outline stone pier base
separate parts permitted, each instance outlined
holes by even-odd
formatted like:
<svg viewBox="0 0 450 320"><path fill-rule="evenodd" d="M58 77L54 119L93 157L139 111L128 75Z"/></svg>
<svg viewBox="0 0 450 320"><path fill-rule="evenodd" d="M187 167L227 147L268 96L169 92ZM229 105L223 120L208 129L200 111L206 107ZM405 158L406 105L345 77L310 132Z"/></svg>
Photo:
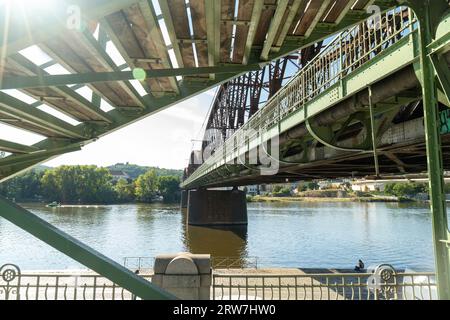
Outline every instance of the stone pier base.
<svg viewBox="0 0 450 320"><path fill-rule="evenodd" d="M161 255L156 257L154 267L154 275L152 278L152 283L167 291L182 300L209 300L212 277L211 260L210 255L196 255L188 253L173 254Z"/></svg>
<svg viewBox="0 0 450 320"><path fill-rule="evenodd" d="M189 225L203 226L226 225L247 225L248 221L247 216L247 205L245 192L237 190L227 191L198 189L200 190L190 190L188 197L188 205L187 220Z"/></svg>

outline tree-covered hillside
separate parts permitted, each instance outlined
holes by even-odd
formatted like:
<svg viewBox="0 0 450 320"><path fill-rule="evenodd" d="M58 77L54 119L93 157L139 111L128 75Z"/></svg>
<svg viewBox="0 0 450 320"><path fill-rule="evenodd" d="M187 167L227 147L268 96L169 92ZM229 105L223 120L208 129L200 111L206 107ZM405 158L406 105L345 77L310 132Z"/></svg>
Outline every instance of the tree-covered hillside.
<svg viewBox="0 0 450 320"><path fill-rule="evenodd" d="M108 167L109 170L113 170L122 171L130 176L133 180L138 178L140 176L151 170L155 170L156 176L176 176L181 178L183 174L182 170L171 169L167 169L155 167L149 167L126 163L119 163Z"/></svg>

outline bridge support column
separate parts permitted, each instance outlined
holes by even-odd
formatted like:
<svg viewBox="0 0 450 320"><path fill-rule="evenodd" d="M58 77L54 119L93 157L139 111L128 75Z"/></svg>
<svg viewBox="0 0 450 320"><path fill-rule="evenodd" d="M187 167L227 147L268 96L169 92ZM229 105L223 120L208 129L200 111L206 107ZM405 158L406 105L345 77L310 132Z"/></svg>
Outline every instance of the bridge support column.
<svg viewBox="0 0 450 320"><path fill-rule="evenodd" d="M430 53L427 47L431 44L435 35L439 15L446 11L441 9L448 8L443 1L415 1L410 0L409 2L417 15L420 23L420 41L419 45L420 55L420 78L423 91L424 113L426 136L428 171L430 183L430 193L432 220L434 249L435 255L436 271L439 299L450 300L450 259L449 240L450 236L449 232L444 187L444 178L442 149L438 116L438 110L437 87L434 69Z"/></svg>
<svg viewBox="0 0 450 320"><path fill-rule="evenodd" d="M203 226L222 225L245 225L248 223L247 216L247 209L246 196L245 192L235 189L230 191L198 189L189 191L188 202L188 224L191 225Z"/></svg>
<svg viewBox="0 0 450 320"><path fill-rule="evenodd" d="M181 209L187 209L188 205L188 195L189 191L187 190L182 190L181 193L181 200L180 205Z"/></svg>

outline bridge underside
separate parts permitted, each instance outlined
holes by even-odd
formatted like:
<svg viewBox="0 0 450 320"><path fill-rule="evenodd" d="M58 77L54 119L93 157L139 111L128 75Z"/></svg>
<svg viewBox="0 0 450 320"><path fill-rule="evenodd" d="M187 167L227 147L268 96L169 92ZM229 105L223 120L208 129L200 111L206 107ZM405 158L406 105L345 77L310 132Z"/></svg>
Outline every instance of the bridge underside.
<svg viewBox="0 0 450 320"><path fill-rule="evenodd" d="M243 170L240 175L231 176L219 182L206 185L203 187L225 187L244 186L262 184L288 183L293 182L325 179L348 178L361 178L376 179L381 177L375 174L375 164L373 154L367 153L359 154L345 154L324 159L316 160L306 164L293 164L280 167L278 174L267 176L262 176L253 170ZM382 176L401 178L404 175L422 173L427 173L427 155L425 141L424 137L416 139L412 139L408 141L396 143L384 148L378 149L379 155L378 159L380 171ZM442 147L445 171L450 171L450 134L447 134L442 137ZM317 147L314 153L321 154L325 153L324 147ZM228 165L226 170L233 171L233 165ZM423 117L419 120L423 123Z"/></svg>
<svg viewBox="0 0 450 320"><path fill-rule="evenodd" d="M330 178L391 176L414 173L424 173L428 170L422 91L414 45L414 33L376 56L365 66L360 67L324 89L307 102L295 102L302 96L295 96L291 88L283 88L257 116L261 117L253 127L252 120L212 153L194 174L186 179L183 186L188 189L199 187L223 187L290 182ZM442 136L442 153L444 170L450 170L450 103L441 86L438 90L439 120L437 125ZM268 154L270 165L277 168L273 173L265 174L267 163L250 161L255 154L259 156ZM448 47L439 55L444 67L450 69L450 55ZM303 87L302 72L308 74L307 70L299 73L294 81L286 85L297 89ZM321 62L320 54L309 68L316 68L315 64ZM374 138L371 136L373 123ZM384 75L378 70L386 70ZM270 148L278 151L271 153ZM326 50L322 55L327 56Z"/></svg>

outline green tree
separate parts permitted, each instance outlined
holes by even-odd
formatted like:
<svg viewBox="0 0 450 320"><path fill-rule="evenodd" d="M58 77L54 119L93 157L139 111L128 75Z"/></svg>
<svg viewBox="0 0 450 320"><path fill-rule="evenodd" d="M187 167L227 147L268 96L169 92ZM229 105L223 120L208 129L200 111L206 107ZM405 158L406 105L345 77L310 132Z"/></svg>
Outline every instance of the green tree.
<svg viewBox="0 0 450 320"><path fill-rule="evenodd" d="M127 180L122 178L122 179L118 180L114 188L114 189L116 193L117 200L122 203L125 203L134 201L135 195L135 188L134 183L128 183L128 181Z"/></svg>
<svg viewBox="0 0 450 320"><path fill-rule="evenodd" d="M158 187L158 182L156 173L154 169L148 171L144 174L139 176L135 183L135 191L136 199L142 202L152 202L153 198L156 196Z"/></svg>
<svg viewBox="0 0 450 320"><path fill-rule="evenodd" d="M318 183L313 181L309 182L306 184L307 190L318 190L320 187Z"/></svg>
<svg viewBox="0 0 450 320"><path fill-rule="evenodd" d="M88 204L95 203L110 203L115 201L115 193L111 181L112 177L107 169L94 166L62 166L55 169L47 170L41 180L41 184L43 189L43 193L49 201L59 201L65 203L84 203Z"/></svg>
<svg viewBox="0 0 450 320"><path fill-rule="evenodd" d="M385 194L391 195L399 197L408 197L417 195L419 193L428 193L428 188L426 184L422 183L414 183L408 182L406 183L395 183L386 185L385 190Z"/></svg>
<svg viewBox="0 0 450 320"><path fill-rule="evenodd" d="M38 172L34 170L30 170L25 173L7 181L1 184L0 185L0 194L8 198L13 198L18 201L31 200L37 200L42 193L41 187L40 180L43 174L42 172Z"/></svg>
<svg viewBox="0 0 450 320"><path fill-rule="evenodd" d="M278 194L283 188L283 186L281 185L275 185L272 189L272 193L274 194Z"/></svg>
<svg viewBox="0 0 450 320"><path fill-rule="evenodd" d="M307 191L307 186L304 184L302 183L297 186L297 191L299 192L303 192Z"/></svg>
<svg viewBox="0 0 450 320"><path fill-rule="evenodd" d="M162 176L158 178L158 189L165 202L174 202L179 201L180 197L180 178L176 176Z"/></svg>

